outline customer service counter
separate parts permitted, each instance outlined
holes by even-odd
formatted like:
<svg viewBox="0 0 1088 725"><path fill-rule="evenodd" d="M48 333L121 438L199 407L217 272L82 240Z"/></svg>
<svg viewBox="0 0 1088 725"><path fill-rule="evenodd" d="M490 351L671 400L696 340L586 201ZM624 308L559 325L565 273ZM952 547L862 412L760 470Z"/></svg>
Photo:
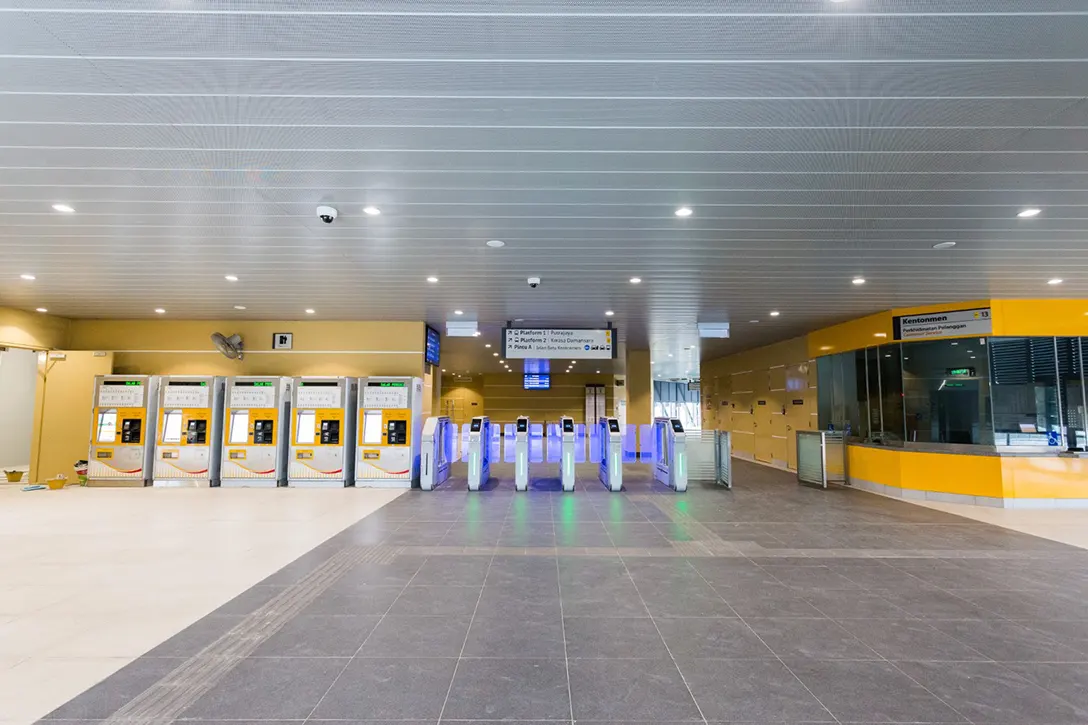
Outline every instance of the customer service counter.
<svg viewBox="0 0 1088 725"><path fill-rule="evenodd" d="M988 446L933 444L911 444L905 448L863 443L850 443L847 447L847 476L852 486L895 497L1011 508L1068 507L1088 507L1088 456L1038 450L1006 449Z"/></svg>

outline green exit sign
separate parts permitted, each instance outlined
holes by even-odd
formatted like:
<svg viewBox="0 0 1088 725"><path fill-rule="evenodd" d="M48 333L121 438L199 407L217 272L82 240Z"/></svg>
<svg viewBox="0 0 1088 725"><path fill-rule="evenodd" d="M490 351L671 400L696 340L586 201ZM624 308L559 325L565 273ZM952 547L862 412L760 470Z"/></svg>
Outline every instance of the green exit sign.
<svg viewBox="0 0 1088 725"><path fill-rule="evenodd" d="M951 368L946 370L946 374L951 377L975 377L977 371L972 367L963 367L959 368Z"/></svg>

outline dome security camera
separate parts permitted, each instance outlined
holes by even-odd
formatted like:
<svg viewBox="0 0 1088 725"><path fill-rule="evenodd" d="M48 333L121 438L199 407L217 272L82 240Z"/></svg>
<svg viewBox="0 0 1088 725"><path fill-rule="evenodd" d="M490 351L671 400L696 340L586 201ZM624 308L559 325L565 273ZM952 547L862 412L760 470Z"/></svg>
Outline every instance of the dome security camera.
<svg viewBox="0 0 1088 725"><path fill-rule="evenodd" d="M321 221L327 224L331 224L337 218L338 212L336 208L322 205L317 207L316 214Z"/></svg>
<svg viewBox="0 0 1088 725"><path fill-rule="evenodd" d="M541 283L541 279L538 277L530 277L526 280L528 285L531 289L536 289Z"/></svg>

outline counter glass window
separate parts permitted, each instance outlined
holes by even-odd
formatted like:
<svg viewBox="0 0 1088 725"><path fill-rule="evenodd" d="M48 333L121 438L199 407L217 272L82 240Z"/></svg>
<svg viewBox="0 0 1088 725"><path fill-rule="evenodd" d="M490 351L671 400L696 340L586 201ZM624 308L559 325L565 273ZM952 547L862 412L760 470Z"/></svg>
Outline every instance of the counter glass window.
<svg viewBox="0 0 1088 725"><path fill-rule="evenodd" d="M1062 436L1055 338L992 338L990 342L990 364L992 372L993 415L996 445L1015 447L1060 447Z"/></svg>
<svg viewBox="0 0 1088 725"><path fill-rule="evenodd" d="M880 438L885 445L902 445L905 439L905 428L902 363L902 351L900 345L880 346L878 358L880 373L881 427Z"/></svg>
<svg viewBox="0 0 1088 725"><path fill-rule="evenodd" d="M906 439L908 443L934 443L994 445L990 413L990 397L986 347L980 339L962 339L912 343L903 346L902 380Z"/></svg>
<svg viewBox="0 0 1088 725"><path fill-rule="evenodd" d="M1066 447L1073 450L1085 450L1088 445L1086 427L1086 390L1083 364L1084 342L1082 338L1057 338L1058 365L1059 369L1062 419L1066 438Z"/></svg>

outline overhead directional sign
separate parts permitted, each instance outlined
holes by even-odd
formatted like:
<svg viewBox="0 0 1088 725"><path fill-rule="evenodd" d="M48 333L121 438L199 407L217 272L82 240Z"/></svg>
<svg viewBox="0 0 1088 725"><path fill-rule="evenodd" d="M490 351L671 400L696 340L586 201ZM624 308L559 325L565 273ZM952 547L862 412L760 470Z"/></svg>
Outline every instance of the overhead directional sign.
<svg viewBox="0 0 1088 725"><path fill-rule="evenodd" d="M616 357L616 329L551 329L529 328L506 328L503 332L503 355L509 359L543 358L548 359L564 358L577 359L611 359Z"/></svg>
<svg viewBox="0 0 1088 725"><path fill-rule="evenodd" d="M894 340L905 340L944 337L971 336L984 336L992 334L993 326L990 308L977 308L897 317L893 318Z"/></svg>

